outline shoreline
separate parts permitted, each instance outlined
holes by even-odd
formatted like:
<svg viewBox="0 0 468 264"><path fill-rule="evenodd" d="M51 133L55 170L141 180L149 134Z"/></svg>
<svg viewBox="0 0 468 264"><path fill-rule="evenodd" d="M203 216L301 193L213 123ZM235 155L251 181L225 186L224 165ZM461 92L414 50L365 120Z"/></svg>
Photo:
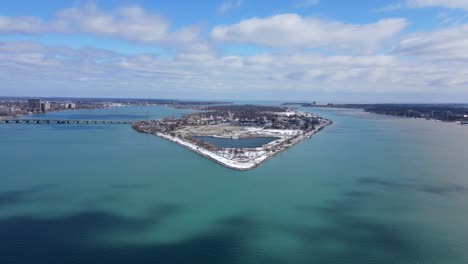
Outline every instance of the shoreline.
<svg viewBox="0 0 468 264"><path fill-rule="evenodd" d="M137 131L148 134L152 134L177 144L198 154L214 162L227 168L242 171L246 171L257 167L264 162L279 153L297 144L302 141L310 138L315 134L319 132L327 126L333 124L333 122L323 118L323 122L318 125L315 129L300 135L294 138L283 137L281 143L289 140L290 142L281 146L279 149L272 149L280 144L277 143L273 144L276 140L261 147L253 148L247 148L243 149L249 154L258 154L247 160L238 160L230 159L186 140L162 133L154 133L154 134L138 130ZM264 146L268 146L270 149L265 150Z"/></svg>
<svg viewBox="0 0 468 264"><path fill-rule="evenodd" d="M366 113L372 114L380 116L384 116L397 118L410 119L429 121L436 122L440 122L450 124L454 124L464 126L468 126L468 121L454 120L455 121L444 120L428 117L419 117L403 116L392 114L381 113L373 111L370 111L363 107L341 107L338 105L336 105L332 107L315 106L316 108L329 109L343 110L343 109L347 110L351 109L360 110Z"/></svg>

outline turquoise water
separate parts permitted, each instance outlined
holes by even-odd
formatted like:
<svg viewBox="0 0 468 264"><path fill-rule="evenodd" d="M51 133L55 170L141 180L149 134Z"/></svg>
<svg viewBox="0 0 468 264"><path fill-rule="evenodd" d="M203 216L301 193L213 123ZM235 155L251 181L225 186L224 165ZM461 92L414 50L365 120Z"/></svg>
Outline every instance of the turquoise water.
<svg viewBox="0 0 468 264"><path fill-rule="evenodd" d="M355 110L307 109L335 121L332 125L305 141L279 154L252 171L240 172L227 169L182 147L157 137L134 132L128 125L0 125L0 263L360 263L436 263L453 264L468 263L468 172L468 127L420 120L400 119L374 115ZM133 120L145 118L148 110L151 118L181 115L184 111L160 107L132 108L52 113L44 116L107 119L111 118Z"/></svg>
<svg viewBox="0 0 468 264"><path fill-rule="evenodd" d="M268 137L246 138L233 139L229 138L222 138L206 136L199 136L195 137L212 145L222 148L253 148L260 147L279 138L273 137Z"/></svg>

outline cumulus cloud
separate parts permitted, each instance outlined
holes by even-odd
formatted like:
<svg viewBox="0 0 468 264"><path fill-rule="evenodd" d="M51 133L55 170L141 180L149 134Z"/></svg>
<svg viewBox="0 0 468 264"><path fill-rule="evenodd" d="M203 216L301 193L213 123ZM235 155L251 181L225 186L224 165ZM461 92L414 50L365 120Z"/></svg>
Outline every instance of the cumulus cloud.
<svg viewBox="0 0 468 264"><path fill-rule="evenodd" d="M43 23L40 19L33 17L20 17L16 18L2 17L0 15L0 34L16 33L25 34L35 34L40 33L43 29Z"/></svg>
<svg viewBox="0 0 468 264"><path fill-rule="evenodd" d="M90 4L83 7L78 7L62 10L58 12L54 21L51 21L51 30L69 32L81 32L95 35L121 38L144 43L152 43L164 40L168 32L169 24L164 18L158 15L149 13L140 7L136 6L123 7L110 11L100 11L94 4Z"/></svg>
<svg viewBox="0 0 468 264"><path fill-rule="evenodd" d="M157 14L149 12L138 6L130 6L122 7L107 11L101 10L94 4L87 4L87 5L60 10L56 13L54 18L48 21L33 17L0 17L0 33L4 34L11 33L33 34L46 33L58 33L62 34L79 33L83 33L103 37L110 37L122 39L135 42L152 44L166 42L180 42L184 43L195 41L198 37L199 31L198 27L192 26L180 29L174 32L170 32L170 24L167 19Z"/></svg>
<svg viewBox="0 0 468 264"><path fill-rule="evenodd" d="M280 98L298 100L306 98L317 99L316 95L332 93L337 100L353 93L360 98L365 94L377 98L379 94L395 94L403 98L406 94L419 95L410 100L419 99L422 94L433 95L447 94L457 99L468 98L468 25L458 25L425 32L402 34L408 22L400 18L382 19L368 24L354 24L301 16L297 14L281 14L264 18L252 18L229 25L218 25L210 31L210 38L202 38L200 26L188 26L173 30L166 18L136 6L130 6L102 11L93 4L60 10L50 21L32 17L0 17L0 34L37 34L46 33L67 34L82 33L100 37L117 38L139 43L156 44L172 49L162 57L149 54L124 55L119 52L93 48L74 48L46 45L35 42L0 42L0 94L25 95L89 96L157 97L271 99ZM248 56L224 55L217 45L223 43L243 43L272 47Z"/></svg>
<svg viewBox="0 0 468 264"><path fill-rule="evenodd" d="M384 41L393 38L405 28L408 24L405 19L383 19L374 23L366 24L349 24L336 21L326 21L318 19L299 16L298 14L282 14L264 18L254 18L242 21L236 24L217 26L211 31L211 36L215 41L222 42L231 42L246 43L276 47L299 48L323 48L372 50L377 48Z"/></svg>
<svg viewBox="0 0 468 264"><path fill-rule="evenodd" d="M20 95L41 95L80 96L108 96L111 91L112 95L138 97L165 97L222 98L265 99L267 94L271 100L279 97L298 100L306 98L314 99L319 94L332 93L336 96L353 94L357 95L368 94L376 96L383 93L390 93L402 96L409 93L433 94L442 93L468 97L465 87L468 83L468 67L456 67L453 61L437 61L433 63L427 63L417 60L407 61L395 53L386 55L361 55L279 54L267 54L247 56L227 56L205 53L181 53L173 58L160 58L147 54L125 55L105 50L90 48L74 49L29 42L0 42L0 83L0 93ZM47 90L41 90L37 83L48 86Z"/></svg>
<svg viewBox="0 0 468 264"><path fill-rule="evenodd" d="M428 32L412 34L406 37L394 48L393 53L403 55L416 56L428 59L461 61L468 61L468 24L440 29Z"/></svg>

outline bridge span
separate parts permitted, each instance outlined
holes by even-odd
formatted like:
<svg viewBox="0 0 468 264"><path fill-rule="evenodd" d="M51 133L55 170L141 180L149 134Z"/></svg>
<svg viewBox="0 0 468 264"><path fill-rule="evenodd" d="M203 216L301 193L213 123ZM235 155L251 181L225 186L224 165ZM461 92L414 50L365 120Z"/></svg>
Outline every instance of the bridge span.
<svg viewBox="0 0 468 264"><path fill-rule="evenodd" d="M102 124L108 125L123 124L131 124L135 123L131 121L107 120L72 120L52 119L8 119L4 120L0 120L0 124L81 124L85 125Z"/></svg>

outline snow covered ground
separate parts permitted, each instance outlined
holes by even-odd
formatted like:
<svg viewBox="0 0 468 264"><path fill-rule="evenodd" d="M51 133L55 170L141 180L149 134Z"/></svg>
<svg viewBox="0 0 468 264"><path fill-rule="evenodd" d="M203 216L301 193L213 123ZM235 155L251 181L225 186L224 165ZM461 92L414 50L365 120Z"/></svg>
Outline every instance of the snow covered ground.
<svg viewBox="0 0 468 264"><path fill-rule="evenodd" d="M300 130L291 130L269 129L250 127L245 129L251 134L257 134L260 136L267 136L278 137L279 139L271 142L261 147L245 149L240 149L241 153L237 152L233 149L223 149L219 151L212 151L201 147L193 143L183 139L166 134L160 133L156 133L156 135L176 143L185 147L226 167L238 170L248 170L256 167L264 161L287 148L309 137L332 122L325 120L314 130L306 133Z"/></svg>

